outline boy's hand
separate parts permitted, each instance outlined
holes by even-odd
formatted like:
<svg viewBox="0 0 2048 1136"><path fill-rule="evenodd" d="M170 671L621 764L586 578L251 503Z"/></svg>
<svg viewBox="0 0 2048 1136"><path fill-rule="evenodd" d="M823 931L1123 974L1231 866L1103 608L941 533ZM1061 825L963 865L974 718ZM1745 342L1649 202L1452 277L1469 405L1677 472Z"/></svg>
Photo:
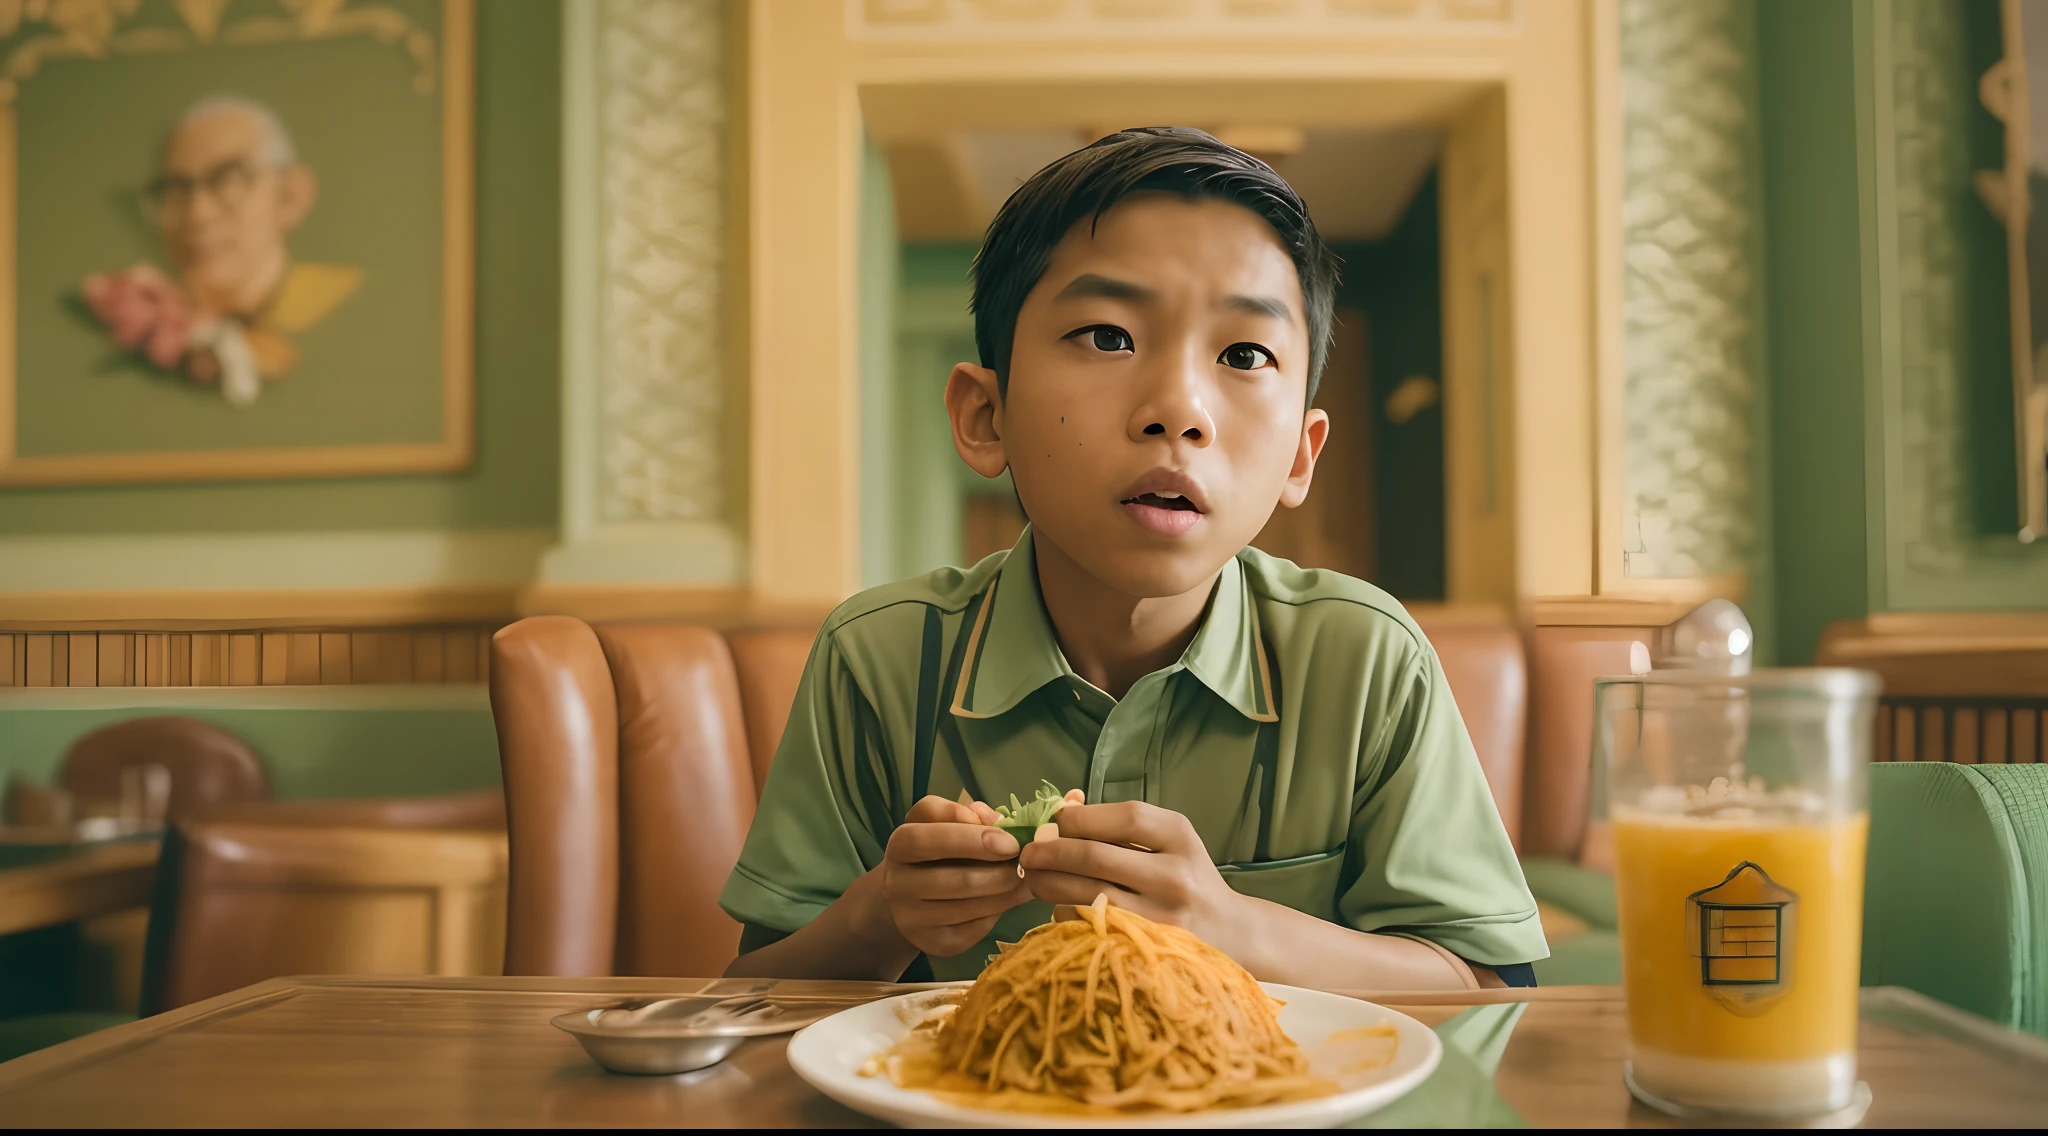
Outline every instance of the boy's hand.
<svg viewBox="0 0 2048 1136"><path fill-rule="evenodd" d="M930 957L950 957L969 949L988 934L1001 914L1031 897L1014 864L1020 850L1015 838L991 824L995 815L986 805L970 806L928 795L916 803L890 838L883 867L883 889L890 916L903 937Z"/></svg>
<svg viewBox="0 0 2048 1136"><path fill-rule="evenodd" d="M1222 879L1190 821L1182 814L1139 801L1063 808L1056 816L1058 838L1034 841L1020 855L1032 896L1050 903L1085 905L1106 891L1112 903L1153 920L1186 928L1229 954L1234 915L1242 907L1242 897Z"/></svg>

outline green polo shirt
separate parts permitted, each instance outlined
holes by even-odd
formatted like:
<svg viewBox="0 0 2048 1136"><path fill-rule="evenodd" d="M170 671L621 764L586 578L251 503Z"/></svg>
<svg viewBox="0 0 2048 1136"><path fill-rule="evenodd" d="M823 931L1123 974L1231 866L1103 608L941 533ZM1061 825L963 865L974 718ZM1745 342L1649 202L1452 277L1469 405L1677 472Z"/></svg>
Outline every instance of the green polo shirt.
<svg viewBox="0 0 2048 1136"><path fill-rule="evenodd" d="M742 923L786 933L805 925L883 858L891 831L921 796L1029 799L1041 780L1084 789L1091 804L1140 799L1187 815L1231 887L1361 931L1420 935L1475 963L1529 963L1548 954L1531 897L1434 651L1397 601L1363 581L1245 550L1223 569L1202 625L1178 662L1141 679L1118 701L1076 675L1066 663L1040 596L1028 530L1011 552L860 593L837 609L820 629L742 854L720 897L723 908ZM995 946L1050 918L1050 906L1033 901L1006 913L988 940L954 958L930 960L938 979L973 978Z"/></svg>

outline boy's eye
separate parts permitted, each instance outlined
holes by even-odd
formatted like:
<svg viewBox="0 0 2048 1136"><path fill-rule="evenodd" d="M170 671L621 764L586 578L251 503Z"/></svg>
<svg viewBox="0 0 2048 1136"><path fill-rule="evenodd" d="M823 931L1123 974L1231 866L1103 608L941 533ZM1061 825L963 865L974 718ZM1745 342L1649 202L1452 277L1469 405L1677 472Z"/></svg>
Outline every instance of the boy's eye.
<svg viewBox="0 0 2048 1136"><path fill-rule="evenodd" d="M1249 370L1276 365L1276 361L1271 353L1262 346L1252 343L1235 343L1224 349L1217 362L1234 369Z"/></svg>
<svg viewBox="0 0 2048 1136"><path fill-rule="evenodd" d="M1065 338L1072 339L1086 335L1090 336L1091 345L1097 350L1105 352L1127 352L1134 351L1134 345L1129 334L1122 329L1111 325L1091 325L1069 333Z"/></svg>

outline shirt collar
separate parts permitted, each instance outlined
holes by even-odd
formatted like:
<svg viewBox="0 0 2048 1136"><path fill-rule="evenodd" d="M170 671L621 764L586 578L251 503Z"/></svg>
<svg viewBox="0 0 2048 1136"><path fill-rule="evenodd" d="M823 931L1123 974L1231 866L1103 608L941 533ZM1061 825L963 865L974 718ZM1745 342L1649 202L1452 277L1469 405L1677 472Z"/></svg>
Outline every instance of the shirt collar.
<svg viewBox="0 0 2048 1136"><path fill-rule="evenodd" d="M1028 525L991 583L967 633L972 637L950 707L955 716L988 719L1005 713L1049 682L1074 675L1061 651L1043 603L1036 574L1031 529ZM1234 558L1223 568L1202 624L1174 669L1184 669L1247 718L1262 722L1278 721L1267 655L1257 612L1239 559Z"/></svg>

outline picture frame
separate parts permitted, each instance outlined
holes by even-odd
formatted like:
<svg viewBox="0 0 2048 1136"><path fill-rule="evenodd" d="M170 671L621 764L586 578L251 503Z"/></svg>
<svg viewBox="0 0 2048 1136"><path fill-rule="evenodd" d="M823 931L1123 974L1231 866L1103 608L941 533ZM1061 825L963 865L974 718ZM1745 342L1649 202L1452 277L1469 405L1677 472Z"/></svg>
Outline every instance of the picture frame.
<svg viewBox="0 0 2048 1136"><path fill-rule="evenodd" d="M474 461L475 0L457 0L0 0L0 487L454 473Z"/></svg>
<svg viewBox="0 0 2048 1136"><path fill-rule="evenodd" d="M2013 371L2012 376L2018 507L2017 537L2024 544L2048 537L2048 309L2048 225L2048 215L2036 215L2048 202L2048 113L2035 113L2035 103L2048 97L2048 73L2030 74L2029 59L2048 62L2048 5L2038 0L2001 0L2000 17L2005 54L1979 80L1980 102L2004 127L2004 162L2001 169L1977 171L1973 180L1978 195L2006 231Z"/></svg>

